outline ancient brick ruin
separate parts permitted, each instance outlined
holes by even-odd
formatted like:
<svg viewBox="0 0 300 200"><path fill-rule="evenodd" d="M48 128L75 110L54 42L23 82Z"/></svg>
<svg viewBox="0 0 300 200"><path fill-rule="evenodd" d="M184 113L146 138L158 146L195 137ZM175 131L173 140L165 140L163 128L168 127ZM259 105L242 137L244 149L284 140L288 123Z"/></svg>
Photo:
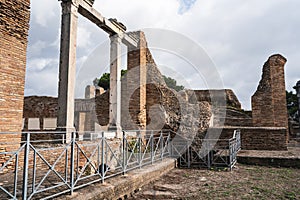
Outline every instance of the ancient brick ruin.
<svg viewBox="0 0 300 200"><path fill-rule="evenodd" d="M263 67L263 74L256 92L252 97L252 110L253 124L254 126L269 127L288 127L288 122L286 102L285 83L284 70L284 66L287 60L282 56L278 54L271 56L265 63Z"/></svg>
<svg viewBox="0 0 300 200"><path fill-rule="evenodd" d="M0 132L4 132L8 133L13 132L21 132L22 128L22 119L23 107L24 89L26 62L26 54L28 34L30 13L29 9L30 7L30 0L17 0L15 1L0 1L0 117ZM0 143L9 141L19 143L20 141L21 135L2 134L0 137ZM0 152L10 151L15 150L19 146L11 145L6 145L4 146L0 144ZM2 155L0 155L0 164L2 161Z"/></svg>
<svg viewBox="0 0 300 200"><path fill-rule="evenodd" d="M241 129L242 150L287 150L288 131L284 74L284 66L286 59L280 55L272 55L264 65L262 78L252 100L253 111L243 111L237 97L231 89L211 90L196 90L186 89L178 92L168 87L148 47L145 34L141 31L125 33L127 27L113 19L105 19L92 7L94 0L62 0L62 27L59 90L59 97L32 96L24 98L24 80L26 64L26 52L29 23L29 0L0 1L0 142L0 192L5 191L4 195L12 197L22 195L25 200L28 193L39 193L48 195L47 186L53 183L56 195L60 195L67 192L59 193L57 189L60 183L73 193L74 177L78 188L86 184L79 185L80 178L90 180L92 184L118 174L125 174L127 170L142 168L144 156L148 157L147 164L153 163L156 158L159 162L166 156L183 158L184 154L194 157L198 156L211 162L218 156L222 159L230 159L230 169L236 162L238 139L232 138L234 130ZM105 91L90 85L85 89L85 99L74 99L74 89L76 65L76 34L78 13L87 18L108 33L111 42L110 73L110 89ZM127 74L121 79L120 72L121 42L127 46ZM173 143L178 135L184 147L181 153L172 155ZM203 140L212 138L217 139L214 147L210 148ZM10 192L2 190L11 183ZM202 156L202 146L208 154ZM55 174L59 174L59 178L54 181ZM165 128L168 135L162 136ZM127 166L133 160L132 168ZM77 136L65 139L72 134ZM128 131L122 135L122 130ZM37 178L34 172L39 172ZM50 183L43 185L43 181ZM189 150L195 147L196 151ZM220 145L225 141L225 146ZM45 177L40 175L45 172ZM140 130L136 132L128 130ZM104 165L108 167L104 171ZM53 176L48 176L51 172Z"/></svg>
<svg viewBox="0 0 300 200"><path fill-rule="evenodd" d="M63 10L63 18L62 37L69 37L62 43L61 58L61 81L60 94L64 93L65 97L60 95L60 100L49 97L25 97L24 114L22 115L27 40L29 17L29 0L20 0L12 2L1 2L1 55L0 113L2 117L0 121L0 132L20 132L22 128L22 116L24 119L24 130L30 130L29 124L38 124L39 130L48 130L49 124L54 123L58 126L74 126L80 131L95 131L95 122L102 126L117 126L119 122L123 129L153 129L168 128L183 134L204 133L209 126L216 128L235 127L275 127L279 130L288 128L285 101L284 65L287 60L280 55L272 55L263 67L263 74L258 89L252 98L253 111L251 118L251 113L241 110L241 105L232 90L188 90L177 92L167 87L147 46L147 42L143 32L134 32L124 35L122 41L120 33L125 31L124 27L120 27L120 23L99 17L97 11L88 9L92 6L85 1L66 1L62 2ZM72 70L67 73L73 73L75 68L74 53L74 48L66 50L63 45L76 44L74 40L77 25L76 17L79 13L94 23L106 23L106 32L110 34L111 44L112 81L116 87L120 89L118 69L120 62L117 56L120 52L120 42L125 42L128 46L128 74L122 79L121 97L116 89L110 90L100 94L93 95L94 90L90 88L85 99L79 99L70 101L66 100L67 91L75 85L69 85L69 80L62 77L67 75L64 66L70 62ZM220 96L228 104L216 109L211 101L213 96ZM267 134L260 137L283 142L281 136L269 138ZM222 109L226 111L226 116L220 115ZM262 149L267 149L268 140ZM281 150L285 145L279 144ZM1 137L0 140L6 140L6 137ZM64 114L63 109L69 109ZM118 112L118 116L111 111ZM277 149L273 145L270 149ZM59 107L57 102L62 102ZM114 38L117 32L118 37ZM244 141L251 141L246 138ZM258 149L261 147L252 147Z"/></svg>
<svg viewBox="0 0 300 200"><path fill-rule="evenodd" d="M20 132L22 128L22 120L23 102L25 78L26 60L26 54L30 11L29 13L30 0L17 0L15 1L0 1L0 44L1 48L0 59L1 60L0 65L0 113L1 117L0 122L0 132Z"/></svg>
<svg viewBox="0 0 300 200"><path fill-rule="evenodd" d="M145 37L142 32L137 32L144 42L143 47L141 51L135 50L129 52L129 63L128 72L122 80L122 109L121 116L122 128L126 130L143 129L147 128L148 130L171 129L186 135L188 134L193 135L190 130L193 128L193 133L202 132L208 128L211 115L209 103L205 102L208 97L199 100L193 99L193 91L188 91L185 98L182 97L183 91L179 93L167 87L162 75L157 67L149 49L148 50ZM86 99L75 99L75 124L78 131L83 133L83 131L95 131L94 122L106 128L109 124L109 104L110 90L100 94L96 94L94 99L92 96L90 87L87 87L88 94ZM57 98L49 97L42 97L32 96L30 97L25 97L24 110L24 130L31 130L29 120L36 118L39 122L38 130L47 130L43 123L45 123L45 119L57 118L58 114L58 102ZM140 77L144 77L147 82L144 89L139 87L140 78L135 73L141 73ZM85 105L89 105L93 108L84 110ZM91 112L95 112L97 119L90 119L95 115ZM81 123L82 119L86 123ZM144 63L142 66L140 63Z"/></svg>
<svg viewBox="0 0 300 200"><path fill-rule="evenodd" d="M255 114L252 119L251 113L241 110L241 105L236 96L232 90L185 90L177 92L167 87L159 70L156 65L146 44L145 45L144 57L139 53L131 54L131 65L139 65L142 57L146 64L144 74L146 77L147 83L144 98L146 99L141 100L141 89L135 85L131 87L131 92L128 88L128 77L133 76L131 73L136 69L128 70L129 74L124 77L122 81L122 128L129 130L145 128L149 130L158 129L171 129L186 137L198 135L199 138L205 138L206 130L210 127L209 135L213 136L216 132L222 132L220 138L224 139L232 136L233 129L241 129L242 145L242 149L269 150L286 150L287 146L287 129L281 125L276 127L274 122L264 126L256 124L255 121L260 122ZM57 103L49 103L57 100L50 98L51 101L41 101L47 97L27 97L25 102L24 113L24 118L32 117L37 118L43 117L38 113L43 113L48 117L56 117ZM107 126L109 123L109 90L91 99L74 100L76 102L95 102L95 106L97 118L95 122L102 126ZM213 106L212 97L225 98L226 104L225 106L226 116L220 115L222 108ZM266 87L259 85L259 91L255 94L261 94L260 99L260 103L264 102L264 96L268 101L270 97L263 92L260 88L273 88L273 84ZM84 131L93 131L93 124L88 125L90 126L85 125ZM146 102L145 110L142 115L140 110L143 110L140 102ZM279 97L277 94L276 98L284 98L285 94L281 92ZM268 76L264 73L262 82L265 82ZM274 84L279 84L278 88L285 88L276 80ZM78 125L81 117L78 117L75 123ZM270 64L265 64L264 71L270 71L265 69ZM133 78L129 80L135 80L135 84L139 81ZM75 104L75 111L79 107ZM255 112L260 111L257 106ZM28 109L31 103L33 107ZM276 109L270 109L272 113ZM275 120L273 117L269 120ZM44 112L43 109L49 110ZM136 59L133 55L137 55ZM276 90L278 94L280 90ZM35 116L31 116L34 112ZM263 111L268 113L268 110ZM32 113L28 115L25 113Z"/></svg>

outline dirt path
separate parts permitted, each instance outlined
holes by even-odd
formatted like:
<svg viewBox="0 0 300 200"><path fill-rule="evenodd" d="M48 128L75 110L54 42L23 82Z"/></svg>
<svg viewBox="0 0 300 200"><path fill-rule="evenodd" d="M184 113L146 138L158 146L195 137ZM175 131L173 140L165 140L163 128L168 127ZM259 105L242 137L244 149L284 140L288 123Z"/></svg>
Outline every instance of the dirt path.
<svg viewBox="0 0 300 200"><path fill-rule="evenodd" d="M300 199L300 169L280 168L274 168L242 165L238 164L233 171L213 171L193 169L175 169L154 183L144 186L141 190L133 195L130 199Z"/></svg>

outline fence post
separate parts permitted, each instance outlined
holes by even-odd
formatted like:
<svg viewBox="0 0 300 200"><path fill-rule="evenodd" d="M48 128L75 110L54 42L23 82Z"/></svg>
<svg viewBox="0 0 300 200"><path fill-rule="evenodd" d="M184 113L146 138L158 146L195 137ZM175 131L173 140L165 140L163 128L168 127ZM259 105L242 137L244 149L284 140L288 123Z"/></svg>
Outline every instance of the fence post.
<svg viewBox="0 0 300 200"><path fill-rule="evenodd" d="M142 143L141 132L139 132L138 143L138 153L139 165L140 169L142 165L142 150L141 145Z"/></svg>
<svg viewBox="0 0 300 200"><path fill-rule="evenodd" d="M72 132L71 139L71 150L70 165L70 184L71 188L70 192L72 196L73 195L74 185L74 163L75 157L74 159L75 155L75 132Z"/></svg>
<svg viewBox="0 0 300 200"><path fill-rule="evenodd" d="M122 151L123 160L122 158L123 162L122 164L123 164L122 168L123 166L123 175L125 175L126 168L125 170L126 166L126 157L125 159L126 156L125 151L126 149L125 142L126 144L125 131L123 131L123 136L122 141L123 139L123 146L122 144L123 152Z"/></svg>
<svg viewBox="0 0 300 200"><path fill-rule="evenodd" d="M164 154L163 150L164 140L162 131L161 130L160 138L160 142L161 142L160 146L161 150L161 160L163 160L163 152Z"/></svg>
<svg viewBox="0 0 300 200"><path fill-rule="evenodd" d="M188 168L190 168L191 164L190 150L190 147L188 143L188 139L187 141L187 154L188 164Z"/></svg>
<svg viewBox="0 0 300 200"><path fill-rule="evenodd" d="M153 156L154 152L154 148L153 150L154 146L154 140L153 131L151 131L150 142L151 140L151 164L153 164L154 158L154 154Z"/></svg>
<svg viewBox="0 0 300 200"><path fill-rule="evenodd" d="M101 177L102 183L104 183L105 171L104 173L105 168L104 170L104 165L105 159L104 161L105 152L104 148L105 142L104 132L102 132L101 148L101 152L102 150L101 155ZM99 171L99 166L97 167L98 169Z"/></svg>
<svg viewBox="0 0 300 200"><path fill-rule="evenodd" d="M29 159L30 143L30 133L26 133L26 143L24 151L24 160L23 173L23 177L22 194L22 200L26 200L27 198L27 194L28 178L28 173Z"/></svg>
<svg viewBox="0 0 300 200"><path fill-rule="evenodd" d="M232 168L233 154L232 143L230 139L229 138L228 144L229 142L229 165L231 171Z"/></svg>
<svg viewBox="0 0 300 200"><path fill-rule="evenodd" d="M167 136L168 140L167 143L168 147L168 151L169 157L172 157L171 150L171 135L169 130L168 134L168 138Z"/></svg>
<svg viewBox="0 0 300 200"><path fill-rule="evenodd" d="M207 154L207 165L210 170L211 167L211 151L210 146L207 141L205 142Z"/></svg>

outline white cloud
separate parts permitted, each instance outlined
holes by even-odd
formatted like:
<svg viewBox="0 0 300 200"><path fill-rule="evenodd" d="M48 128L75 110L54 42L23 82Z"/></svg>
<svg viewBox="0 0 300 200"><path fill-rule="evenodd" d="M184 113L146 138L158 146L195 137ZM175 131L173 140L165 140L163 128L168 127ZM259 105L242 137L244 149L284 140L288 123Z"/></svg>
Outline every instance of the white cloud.
<svg viewBox="0 0 300 200"><path fill-rule="evenodd" d="M261 76L262 65L272 53L281 53L289 59L286 68L286 77L287 89L292 90L292 86L300 79L298 62L300 58L299 44L300 40L300 14L297 10L300 6L300 0L274 0L270 1L250 0L229 0L225 1L213 0L197 0L191 8L188 4L183 4L185 0L155 0L151 1L145 0L102 0L95 2L94 7L107 18L116 18L127 26L128 30L142 29L147 27L173 30L187 36L203 47L216 65L219 72L223 78L224 86L234 90L245 108L250 108L250 98L256 89ZM58 59L57 55L59 40L58 35L60 24L60 3L52 0L32 0L32 20L31 25L35 35L30 39L29 58L28 67L35 66L36 71L46 72L50 65L57 71L58 66L51 62L47 64L47 59ZM78 41L78 59L83 57L100 43L108 39L108 35L86 20L79 20ZM173 69L180 69L181 62L173 62L162 56L155 56L157 64L166 64ZM186 81L195 88L197 80L191 74ZM27 79L31 83L40 77L27 73ZM52 71L46 76L51 76L51 82L59 76ZM33 84L28 84L26 91L32 91ZM183 14L178 13L183 6L187 8ZM55 37L55 49L50 47L52 43ZM37 26L43 26L42 30L37 29ZM180 74L189 74L189 70L183 73ZM47 35L43 38L39 38L43 35ZM46 30L52 31L48 34ZM45 88L49 87L45 83ZM48 91L58 91L52 89Z"/></svg>
<svg viewBox="0 0 300 200"><path fill-rule="evenodd" d="M30 59L27 63L27 71L30 72L37 71L41 71L43 70L50 65L58 63L56 59L44 58L33 58L35 59Z"/></svg>
<svg viewBox="0 0 300 200"><path fill-rule="evenodd" d="M89 47L89 46L91 43L91 32L83 26L78 26L77 35L77 47L81 48L85 48Z"/></svg>
<svg viewBox="0 0 300 200"><path fill-rule="evenodd" d="M32 17L34 21L41 26L45 27L49 26L49 21L54 18L59 14L58 9L59 2L51 0L32 0L31 3L31 19Z"/></svg>
<svg viewBox="0 0 300 200"><path fill-rule="evenodd" d="M47 44L47 43L48 42L39 40L33 44L29 44L28 49L28 53L27 57L29 58L39 56L41 55L43 49L46 48Z"/></svg>
<svg viewBox="0 0 300 200"><path fill-rule="evenodd" d="M58 74L58 68L56 67L58 63L57 59L43 58L34 58L36 59L31 59L27 64L26 74L25 87L25 94L26 96L33 95L40 95L57 96L57 90L58 80L57 82Z"/></svg>

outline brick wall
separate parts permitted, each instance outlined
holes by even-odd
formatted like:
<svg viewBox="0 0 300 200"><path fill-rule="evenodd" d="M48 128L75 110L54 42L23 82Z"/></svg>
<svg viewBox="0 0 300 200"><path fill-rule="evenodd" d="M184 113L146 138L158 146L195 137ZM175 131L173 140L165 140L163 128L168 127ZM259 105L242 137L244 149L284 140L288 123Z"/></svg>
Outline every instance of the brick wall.
<svg viewBox="0 0 300 200"><path fill-rule="evenodd" d="M287 132L285 128L267 127L225 127L221 128L211 128L210 132L208 133L212 134L216 134L220 132L221 131L220 139L228 139L232 137L233 135L234 130L239 129L241 130L241 141L242 149L245 150L287 150L287 141L286 143Z"/></svg>
<svg viewBox="0 0 300 200"><path fill-rule="evenodd" d="M22 117L23 105L24 87L26 63L26 52L29 25L30 11L29 12L30 5L30 0L16 0L12 1L2 0L0 2L0 132L20 132L22 128ZM12 135L0 135L0 143L9 140L12 142L20 142L20 136ZM14 146L7 146L6 151L16 150Z"/></svg>
<svg viewBox="0 0 300 200"><path fill-rule="evenodd" d="M123 78L122 89L122 113L121 118L122 124L122 128L128 130L143 128L141 129L146 129L146 78L147 52L147 44L145 36L143 32L139 31L134 33L139 40L138 45L139 46L135 47L128 48L127 59L127 70L126 77Z"/></svg>
<svg viewBox="0 0 300 200"><path fill-rule="evenodd" d="M284 66L287 60L283 56L276 54L278 55L273 55L264 63L262 77L256 92L252 97L252 110L253 124L254 126L269 127L288 127L288 119L287 114L285 86L284 70Z"/></svg>
<svg viewBox="0 0 300 200"><path fill-rule="evenodd" d="M211 102L216 100L220 101L224 101L228 107L233 107L237 109L241 109L241 104L238 99L234 92L230 89L226 89L222 90L193 90L193 91L197 97L198 101L206 101L214 104L214 103L218 104L217 103L221 104L218 102Z"/></svg>

